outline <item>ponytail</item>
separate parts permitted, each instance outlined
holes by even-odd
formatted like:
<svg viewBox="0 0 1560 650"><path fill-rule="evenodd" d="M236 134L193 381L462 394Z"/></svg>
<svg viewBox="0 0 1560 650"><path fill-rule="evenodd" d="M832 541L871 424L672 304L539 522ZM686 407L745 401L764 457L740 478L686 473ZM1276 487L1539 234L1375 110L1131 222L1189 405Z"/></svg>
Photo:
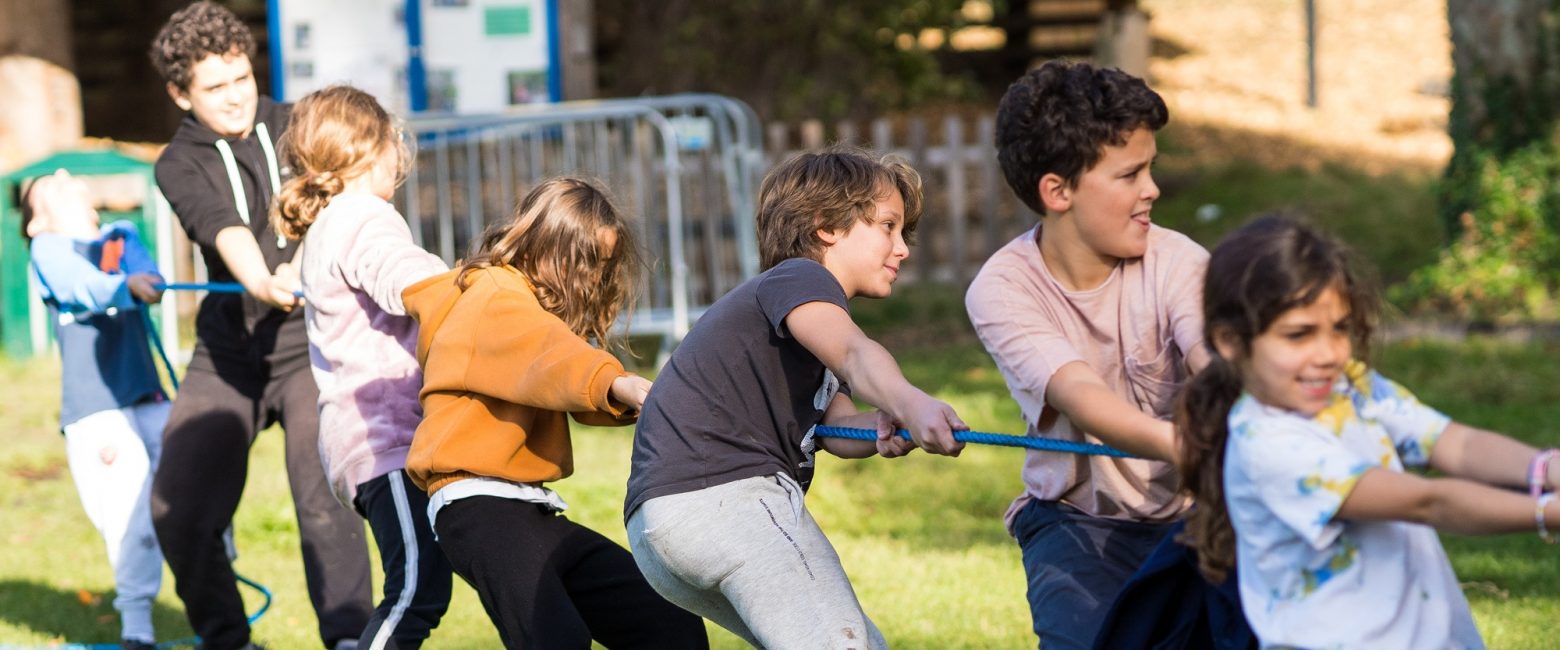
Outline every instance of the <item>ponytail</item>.
<svg viewBox="0 0 1560 650"><path fill-rule="evenodd" d="M282 190L275 198L271 218L273 227L278 234L293 240L302 239L319 214L334 196L342 192L346 182L339 176L328 170L314 174L295 177L284 183Z"/></svg>
<svg viewBox="0 0 1560 650"><path fill-rule="evenodd" d="M1179 462L1183 489L1193 496L1197 505L1188 513L1185 530L1177 540L1196 550L1200 572L1211 582L1221 583L1235 563L1235 537L1224 493L1224 468L1228 434L1228 416L1243 388L1239 370L1229 361L1214 354L1210 363L1185 385L1176 405L1175 424L1179 439Z"/></svg>
<svg viewBox="0 0 1560 650"><path fill-rule="evenodd" d="M410 150L394 120L372 96L353 87L337 85L308 94L295 105L289 127L281 139L282 157L297 175L284 184L272 203L269 220L277 233L289 239L302 239L319 214L334 197L342 192L348 182L370 172L382 152L393 150L397 157L397 175L403 174L410 160Z"/></svg>

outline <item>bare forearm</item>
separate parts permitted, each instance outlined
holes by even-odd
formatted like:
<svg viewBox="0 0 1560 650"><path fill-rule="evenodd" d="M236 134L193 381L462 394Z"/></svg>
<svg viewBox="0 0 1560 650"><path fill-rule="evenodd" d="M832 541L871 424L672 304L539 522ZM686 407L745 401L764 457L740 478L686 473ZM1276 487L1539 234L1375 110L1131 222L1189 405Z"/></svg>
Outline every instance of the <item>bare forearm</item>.
<svg viewBox="0 0 1560 650"><path fill-rule="evenodd" d="M873 405L896 415L904 412L908 398L925 396L923 392L909 383L888 351L875 341L863 338L858 344L850 347L840 368L835 369L840 378L849 384L854 395Z"/></svg>
<svg viewBox="0 0 1560 650"><path fill-rule="evenodd" d="M1432 479L1431 497L1417 521L1443 531L1458 534L1485 534L1536 531L1536 504L1533 498L1523 493L1514 492L1462 479ZM1546 509L1545 518L1552 531L1560 522L1560 502L1551 501Z"/></svg>
<svg viewBox="0 0 1560 650"><path fill-rule="evenodd" d="M818 437L817 441L819 446L833 455L843 458L864 458L877 455L877 448L874 440L859 440L839 438L828 438ZM826 413L822 424L832 426L865 429L875 429L877 413L871 412L844 414L831 417Z"/></svg>
<svg viewBox="0 0 1560 650"><path fill-rule="evenodd" d="M271 274L258 245L253 236L246 228L231 227L221 230L216 236L215 241L218 252L223 261L238 282L252 295L260 299L269 301Z"/></svg>
<svg viewBox="0 0 1560 650"><path fill-rule="evenodd" d="M1453 422L1446 429L1433 448L1430 460L1431 466L1446 474L1487 484L1521 488L1527 488L1529 464L1538 452L1533 447L1502 435Z"/></svg>
<svg viewBox="0 0 1560 650"><path fill-rule="evenodd" d="M1087 432L1109 445L1138 456L1157 460L1172 461L1176 455L1173 425L1168 422L1156 419L1127 404L1103 385L1085 384L1068 388L1055 408L1068 417L1074 427Z"/></svg>

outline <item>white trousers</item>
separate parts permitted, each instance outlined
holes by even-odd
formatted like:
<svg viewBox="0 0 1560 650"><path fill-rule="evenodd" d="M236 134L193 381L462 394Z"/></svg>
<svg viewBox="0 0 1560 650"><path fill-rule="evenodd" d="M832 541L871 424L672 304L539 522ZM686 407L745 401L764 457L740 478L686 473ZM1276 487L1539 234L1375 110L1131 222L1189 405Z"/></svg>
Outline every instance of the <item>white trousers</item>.
<svg viewBox="0 0 1560 650"><path fill-rule="evenodd" d="M86 514L102 536L115 578L116 597L113 605L121 615L122 638L154 641L152 605L161 585L163 557L156 538L149 510L150 485L160 456L163 430L170 412L170 402L162 401L96 412L64 427L68 464Z"/></svg>

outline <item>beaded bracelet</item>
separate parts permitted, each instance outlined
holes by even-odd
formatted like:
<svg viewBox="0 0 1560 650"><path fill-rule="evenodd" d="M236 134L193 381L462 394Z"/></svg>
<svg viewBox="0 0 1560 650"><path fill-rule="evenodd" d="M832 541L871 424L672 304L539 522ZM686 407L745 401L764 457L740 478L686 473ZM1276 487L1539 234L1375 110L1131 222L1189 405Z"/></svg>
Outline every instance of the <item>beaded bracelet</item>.
<svg viewBox="0 0 1560 650"><path fill-rule="evenodd" d="M1540 451L1532 460L1529 467L1528 476L1530 495L1536 499L1543 493L1549 461L1560 454L1560 450L1551 448Z"/></svg>
<svg viewBox="0 0 1560 650"><path fill-rule="evenodd" d="M1539 538L1547 543L1553 544L1557 541L1555 536L1546 528L1545 513L1546 506L1555 499L1556 494L1552 492L1544 494L1537 499L1536 504L1535 518L1537 531Z"/></svg>

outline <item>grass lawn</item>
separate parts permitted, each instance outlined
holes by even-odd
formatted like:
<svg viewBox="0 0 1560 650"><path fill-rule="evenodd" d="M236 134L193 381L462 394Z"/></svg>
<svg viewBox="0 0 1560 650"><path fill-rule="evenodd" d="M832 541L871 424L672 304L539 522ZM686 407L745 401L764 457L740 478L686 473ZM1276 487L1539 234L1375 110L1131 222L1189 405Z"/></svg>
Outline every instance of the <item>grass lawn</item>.
<svg viewBox="0 0 1560 650"><path fill-rule="evenodd" d="M833 540L864 604L895 648L1032 648L1019 554L999 519L1019 487L1020 451L973 447L956 461L916 454L902 460L823 461L808 505ZM99 541L79 506L56 429L58 364L0 362L0 420L7 424L7 443L0 453L0 529L7 550L0 558L0 645L115 641L118 629L109 570ZM1377 353L1379 368L1459 420L1511 433L1536 444L1560 447L1560 347L1556 343L1520 345L1477 341L1457 346L1405 343L1385 347ZM995 369L963 323L960 296L940 289L907 289L912 298L858 306L858 316L895 351L911 380L950 401L976 429L1020 433L1019 415ZM1544 546L1531 533L1504 537L1444 539L1488 644L1500 648L1553 648L1552 634L1560 613L1560 547ZM238 571L267 585L277 594L272 610L255 626L256 640L273 648L316 648L314 616L306 598L283 468L281 434L263 433L252 454L249 485L237 519ZM554 486L571 502L570 516L624 543L620 511L629 458L630 431L576 428L577 475ZM452 608L427 648L497 647L498 641L471 589L458 581ZM169 577L155 613L163 640L190 635ZM716 647L743 647L734 637L712 627Z"/></svg>

